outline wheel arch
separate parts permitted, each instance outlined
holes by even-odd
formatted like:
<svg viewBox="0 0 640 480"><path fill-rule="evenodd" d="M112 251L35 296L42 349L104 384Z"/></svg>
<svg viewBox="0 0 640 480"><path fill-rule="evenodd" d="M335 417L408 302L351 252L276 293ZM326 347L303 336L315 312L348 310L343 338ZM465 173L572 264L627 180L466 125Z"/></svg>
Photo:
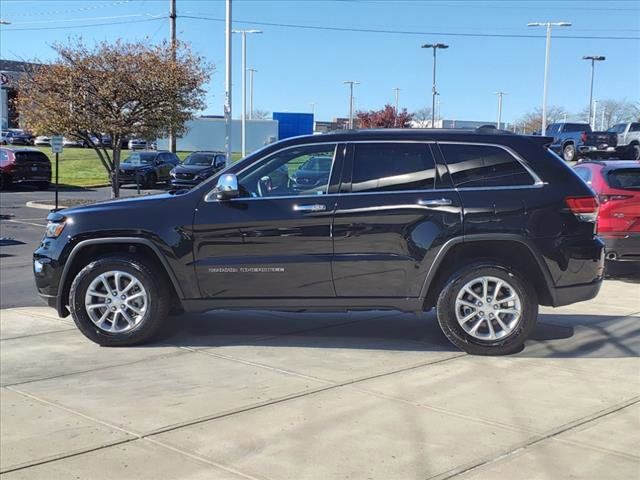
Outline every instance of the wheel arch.
<svg viewBox="0 0 640 480"><path fill-rule="evenodd" d="M426 276L420 296L423 301L423 309L426 310L435 306L438 294L450 276L472 260L487 259L494 259L512 265L518 270L532 283L538 296L539 303L543 305L550 305L554 304L553 282L547 266L531 242L519 235L513 234L479 234L455 238L449 241L442 246Z"/></svg>
<svg viewBox="0 0 640 480"><path fill-rule="evenodd" d="M182 289L174 273L167 260L158 247L151 240L138 237L107 237L83 240L73 247L65 263L58 287L57 304L56 308L61 318L70 315L67 306L71 283L79 271L87 265L91 260L109 253L133 253L145 258L160 262L161 270L167 277L175 299L179 301L185 297Z"/></svg>

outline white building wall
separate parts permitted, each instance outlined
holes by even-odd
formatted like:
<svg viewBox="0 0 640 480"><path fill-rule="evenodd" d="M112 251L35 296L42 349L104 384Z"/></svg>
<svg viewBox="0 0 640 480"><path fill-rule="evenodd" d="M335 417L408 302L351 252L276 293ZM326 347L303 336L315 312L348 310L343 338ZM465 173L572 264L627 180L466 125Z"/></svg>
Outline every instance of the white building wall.
<svg viewBox="0 0 640 480"><path fill-rule="evenodd" d="M183 137L177 139L176 150L181 151L212 150L225 151L225 123L223 118L197 118L187 123L187 131ZM246 141L247 153L250 153L278 140L278 122L274 120L247 120L247 132ZM232 120L232 152L241 152L241 120ZM156 140L158 149L168 149L168 139L164 138Z"/></svg>

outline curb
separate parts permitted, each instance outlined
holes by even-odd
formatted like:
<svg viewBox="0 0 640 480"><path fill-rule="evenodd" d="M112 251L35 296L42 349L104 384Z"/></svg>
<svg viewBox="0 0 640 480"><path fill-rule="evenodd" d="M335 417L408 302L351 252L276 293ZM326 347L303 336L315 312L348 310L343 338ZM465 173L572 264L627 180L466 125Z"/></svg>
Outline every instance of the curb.
<svg viewBox="0 0 640 480"><path fill-rule="evenodd" d="M29 202L26 202L26 207L31 208L42 209L51 211L51 210L55 209L55 205L51 204L45 204L31 201L27 201ZM59 209L66 208L70 208L66 206L59 204L58 207Z"/></svg>

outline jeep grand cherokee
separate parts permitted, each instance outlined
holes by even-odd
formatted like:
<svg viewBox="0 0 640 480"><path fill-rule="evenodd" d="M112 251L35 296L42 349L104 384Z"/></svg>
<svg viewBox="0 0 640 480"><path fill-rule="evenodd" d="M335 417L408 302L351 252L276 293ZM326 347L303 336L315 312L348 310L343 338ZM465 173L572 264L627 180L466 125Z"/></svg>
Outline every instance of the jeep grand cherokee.
<svg viewBox="0 0 640 480"><path fill-rule="evenodd" d="M138 344L152 340L173 308L200 312L218 308L306 310L396 309L419 312L434 308L441 328L453 344L473 354L504 354L519 350L534 327L539 305L559 306L594 298L601 285L603 270L603 243L594 234L598 203L592 191L562 160L546 148L550 138L519 136L484 128L476 130L377 130L347 131L288 139L257 151L190 190L96 204L52 213L41 246L34 252L34 270L38 291L63 317L70 313L79 329L92 341L109 346ZM310 158L331 156L325 181L308 187L294 181L297 172Z"/></svg>

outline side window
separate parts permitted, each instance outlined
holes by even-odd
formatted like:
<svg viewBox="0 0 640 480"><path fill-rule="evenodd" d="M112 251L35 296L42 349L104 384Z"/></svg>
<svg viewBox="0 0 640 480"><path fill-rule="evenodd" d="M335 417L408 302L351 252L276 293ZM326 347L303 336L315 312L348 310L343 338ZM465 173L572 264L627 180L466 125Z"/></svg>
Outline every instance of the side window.
<svg viewBox="0 0 640 480"><path fill-rule="evenodd" d="M223 155L216 155L214 161L214 165L213 163L214 168L220 168L224 166L226 162L226 157Z"/></svg>
<svg viewBox="0 0 640 480"><path fill-rule="evenodd" d="M549 135L552 135L558 132L558 126L557 124L553 124L548 127L546 132L548 136Z"/></svg>
<svg viewBox="0 0 640 480"><path fill-rule="evenodd" d="M629 130L631 132L636 132L640 131L640 122L636 122L631 124Z"/></svg>
<svg viewBox="0 0 640 480"><path fill-rule="evenodd" d="M582 167L578 167L574 169L574 170L579 177L588 184L591 185L592 177L592 173L590 169Z"/></svg>
<svg viewBox="0 0 640 480"><path fill-rule="evenodd" d="M257 164L238 174L238 180L242 196L259 197L271 197L301 195L322 195L327 193L331 172L331 168L335 156L336 144L317 144L300 146L288 148L265 158ZM322 166L319 170L308 170L304 168L310 161L317 162Z"/></svg>
<svg viewBox="0 0 640 480"><path fill-rule="evenodd" d="M435 164L429 145L425 143L363 143L354 145L354 157L352 181L352 192L370 192L433 189L436 175Z"/></svg>
<svg viewBox="0 0 640 480"><path fill-rule="evenodd" d="M6 150L0 150L0 165L4 165L3 166L8 162L8 154Z"/></svg>
<svg viewBox="0 0 640 480"><path fill-rule="evenodd" d="M488 145L446 144L439 144L447 164L454 186L463 188L478 187L515 186L532 185L534 180L525 168L512 154L500 147Z"/></svg>

